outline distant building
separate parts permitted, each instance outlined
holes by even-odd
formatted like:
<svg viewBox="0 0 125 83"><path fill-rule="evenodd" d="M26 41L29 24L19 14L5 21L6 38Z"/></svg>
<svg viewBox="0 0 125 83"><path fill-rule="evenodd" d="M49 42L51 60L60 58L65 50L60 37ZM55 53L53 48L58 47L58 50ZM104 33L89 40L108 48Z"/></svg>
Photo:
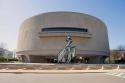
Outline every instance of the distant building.
<svg viewBox="0 0 125 83"><path fill-rule="evenodd" d="M18 43L17 54L18 58L24 62L34 62L32 63L41 62L39 63L44 62L53 62L57 59L57 55L61 49L65 46L65 39L69 32L72 37L74 46L76 46L76 56L73 61L75 62L90 63L103 63L105 57L109 55L109 46L107 30L106 25L99 19L93 16L88 15L83 13L69 12L47 12L49 13L45 13L37 15L25 20L22 24L20 30L19 34Z"/></svg>
<svg viewBox="0 0 125 83"><path fill-rule="evenodd" d="M5 52L6 51L2 48L0 48L0 56L2 56Z"/></svg>
<svg viewBox="0 0 125 83"><path fill-rule="evenodd" d="M5 56L9 58L14 58L13 53L12 51L6 50L5 51Z"/></svg>

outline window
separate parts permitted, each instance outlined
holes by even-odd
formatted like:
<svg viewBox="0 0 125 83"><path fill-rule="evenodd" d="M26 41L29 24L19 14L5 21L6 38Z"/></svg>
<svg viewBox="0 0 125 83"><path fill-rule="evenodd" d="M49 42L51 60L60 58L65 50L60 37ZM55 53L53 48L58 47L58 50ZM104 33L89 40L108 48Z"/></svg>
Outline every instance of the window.
<svg viewBox="0 0 125 83"><path fill-rule="evenodd" d="M52 27L48 28L42 28L42 32L88 32L88 29L83 28L79 28L69 27Z"/></svg>

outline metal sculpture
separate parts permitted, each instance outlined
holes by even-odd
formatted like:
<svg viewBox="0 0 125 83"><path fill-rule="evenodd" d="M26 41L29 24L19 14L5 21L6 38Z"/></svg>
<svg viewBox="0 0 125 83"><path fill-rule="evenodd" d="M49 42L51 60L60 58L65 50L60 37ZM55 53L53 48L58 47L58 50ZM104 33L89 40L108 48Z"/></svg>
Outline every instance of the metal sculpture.
<svg viewBox="0 0 125 83"><path fill-rule="evenodd" d="M66 38L66 44L64 48L58 53L58 63L70 63L71 61L75 56L75 46L72 46L73 41L70 35L69 34Z"/></svg>

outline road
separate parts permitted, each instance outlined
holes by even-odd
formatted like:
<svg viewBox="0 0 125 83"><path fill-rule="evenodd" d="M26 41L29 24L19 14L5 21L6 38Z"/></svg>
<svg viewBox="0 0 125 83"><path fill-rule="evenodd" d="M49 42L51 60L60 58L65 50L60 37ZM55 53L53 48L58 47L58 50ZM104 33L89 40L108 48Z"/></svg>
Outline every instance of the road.
<svg viewBox="0 0 125 83"><path fill-rule="evenodd" d="M27 73L16 73L18 74L14 73L0 73L0 83L125 83L125 78L120 77L112 75L111 75L104 73L83 73L67 74L43 74Z"/></svg>

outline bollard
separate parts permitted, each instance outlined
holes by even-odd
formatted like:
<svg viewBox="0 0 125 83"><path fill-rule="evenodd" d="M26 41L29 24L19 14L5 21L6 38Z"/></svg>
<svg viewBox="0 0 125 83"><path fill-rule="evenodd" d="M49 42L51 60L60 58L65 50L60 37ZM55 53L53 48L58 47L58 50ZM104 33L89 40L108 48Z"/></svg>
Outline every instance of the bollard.
<svg viewBox="0 0 125 83"><path fill-rule="evenodd" d="M104 70L104 68L102 64L101 70Z"/></svg>
<svg viewBox="0 0 125 83"><path fill-rule="evenodd" d="M119 64L117 67L117 70L119 70Z"/></svg>
<svg viewBox="0 0 125 83"><path fill-rule="evenodd" d="M89 65L86 69L87 70L91 69L90 68Z"/></svg>

